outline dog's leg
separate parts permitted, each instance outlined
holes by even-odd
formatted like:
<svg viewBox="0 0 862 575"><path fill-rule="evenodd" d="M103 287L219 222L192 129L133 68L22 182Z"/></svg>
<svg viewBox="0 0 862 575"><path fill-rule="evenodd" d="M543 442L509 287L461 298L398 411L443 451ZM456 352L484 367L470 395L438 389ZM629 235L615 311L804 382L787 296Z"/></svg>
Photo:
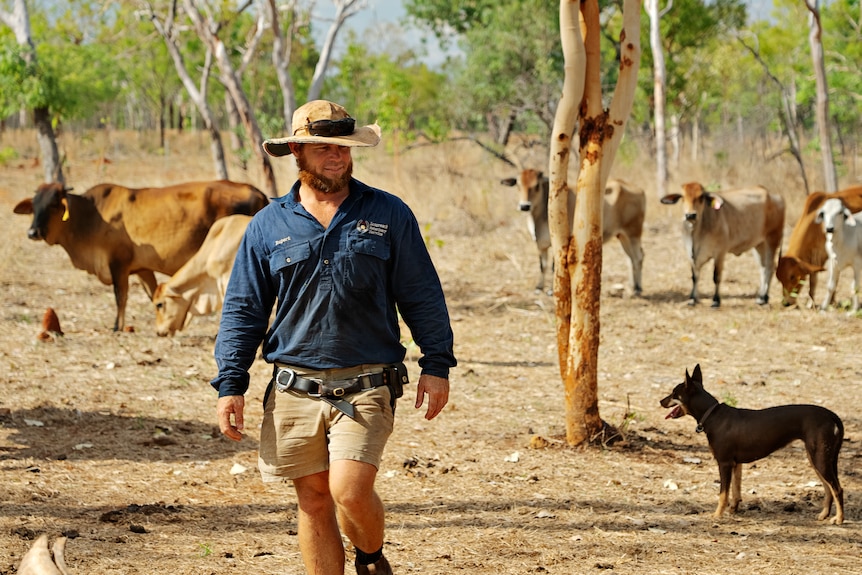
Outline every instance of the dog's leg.
<svg viewBox="0 0 862 575"><path fill-rule="evenodd" d="M731 481L733 473L734 465L732 464L719 464L720 485L719 502L714 514L716 519L721 517L727 506L728 502L728 495L731 485Z"/></svg>
<svg viewBox="0 0 862 575"><path fill-rule="evenodd" d="M730 507L732 513L737 513L739 505L741 501L741 486L742 464L737 463L733 467L731 486Z"/></svg>
<svg viewBox="0 0 862 575"><path fill-rule="evenodd" d="M840 484L837 471L837 451L831 461L827 461L829 455L823 452L827 449L818 450L815 445L808 449L809 459L824 487L825 492L822 511L818 516L818 520L822 521L828 518L830 514L833 500L836 506L836 515L832 518L831 523L836 524L842 524L844 516L843 509L843 489Z"/></svg>

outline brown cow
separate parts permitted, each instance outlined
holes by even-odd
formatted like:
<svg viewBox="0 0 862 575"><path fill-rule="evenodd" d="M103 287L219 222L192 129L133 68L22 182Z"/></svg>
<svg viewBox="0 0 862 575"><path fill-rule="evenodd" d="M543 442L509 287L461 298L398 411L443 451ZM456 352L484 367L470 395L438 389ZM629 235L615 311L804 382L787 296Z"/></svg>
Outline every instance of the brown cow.
<svg viewBox="0 0 862 575"><path fill-rule="evenodd" d="M194 315L206 315L214 313L221 309L236 254L247 227L252 218L244 215L234 215L219 219L214 223L197 253L166 282L158 285L152 299L156 309L156 331L159 336L173 335L184 328Z"/></svg>
<svg viewBox="0 0 862 575"><path fill-rule="evenodd" d="M163 188L132 189L113 184L99 184L80 195L69 193L70 189L58 183L42 184L33 198L23 200L14 207L14 213L34 215L27 236L33 240L44 240L48 245L60 244L69 255L74 266L94 274L106 285L113 285L117 309L114 330L123 330L130 274L138 274L151 298L157 284L154 272L172 275L196 253L213 223L220 217L233 214L254 214L268 203L266 195L251 185L227 181L185 183Z"/></svg>
<svg viewBox="0 0 862 575"><path fill-rule="evenodd" d="M795 305L803 283L808 277L808 293L813 303L817 284L817 272L823 271L827 258L825 244L826 238L821 225L815 222L818 211L827 199L835 197L841 199L848 208L854 213L862 211L862 186L856 186L839 191L833 195L820 191L807 195L802 212L791 233L786 251L780 255L776 272L776 276L783 286L783 305L788 306Z"/></svg>
<svg viewBox="0 0 862 575"><path fill-rule="evenodd" d="M641 240L646 204L644 191L621 180L609 179L604 192L603 217L603 242L608 242L612 237L617 237L630 261L632 290L635 295L640 295L642 291L641 277L644 254L641 245ZM539 291L544 289L546 271L548 267L548 251L551 245L548 217L549 179L538 170L524 169L518 178L510 178L500 181L505 186L518 186L519 194L519 210L529 211L528 227L539 251L539 261L540 273L535 289Z"/></svg>
<svg viewBox="0 0 862 575"><path fill-rule="evenodd" d="M756 300L758 304L768 304L768 291L775 264L775 258L780 248L783 233L785 205L782 197L760 186L717 193L707 192L700 183L689 183L682 186L683 194L669 194L660 199L663 204L675 204L682 198L684 208L683 241L690 259L692 283L689 305L698 303L697 285L699 269L710 259L714 260L714 291L712 307L720 307L719 289L725 256L728 252L739 255L753 248L758 255L761 271L761 281Z"/></svg>

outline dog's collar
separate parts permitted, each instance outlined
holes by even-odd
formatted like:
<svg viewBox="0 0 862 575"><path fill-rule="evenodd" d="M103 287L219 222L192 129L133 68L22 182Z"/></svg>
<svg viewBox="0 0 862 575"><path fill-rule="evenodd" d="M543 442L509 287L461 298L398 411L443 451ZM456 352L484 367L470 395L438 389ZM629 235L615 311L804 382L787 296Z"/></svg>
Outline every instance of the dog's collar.
<svg viewBox="0 0 862 575"><path fill-rule="evenodd" d="M711 414L721 403L717 402L710 407L706 412L698 423L696 430L697 433L700 433L704 431L703 425L704 425L707 419Z"/></svg>

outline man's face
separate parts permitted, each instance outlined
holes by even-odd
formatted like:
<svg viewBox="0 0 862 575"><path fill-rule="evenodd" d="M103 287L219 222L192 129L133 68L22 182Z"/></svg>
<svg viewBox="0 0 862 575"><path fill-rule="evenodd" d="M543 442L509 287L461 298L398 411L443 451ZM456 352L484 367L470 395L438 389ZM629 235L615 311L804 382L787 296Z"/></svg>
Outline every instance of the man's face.
<svg viewBox="0 0 862 575"><path fill-rule="evenodd" d="M350 148L328 144L301 144L293 148L299 170L299 178L302 183L326 194L344 191L347 187L352 176L353 163Z"/></svg>

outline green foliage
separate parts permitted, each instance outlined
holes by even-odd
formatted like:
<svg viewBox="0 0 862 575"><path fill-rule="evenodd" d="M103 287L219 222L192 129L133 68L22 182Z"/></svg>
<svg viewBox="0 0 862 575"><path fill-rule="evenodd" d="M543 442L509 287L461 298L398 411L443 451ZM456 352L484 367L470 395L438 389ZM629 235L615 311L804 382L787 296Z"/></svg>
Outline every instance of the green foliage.
<svg viewBox="0 0 862 575"><path fill-rule="evenodd" d="M4 117L16 112L21 109L31 109L48 106L59 96L58 80L50 68L27 57L27 50L7 40L0 48L0 112Z"/></svg>
<svg viewBox="0 0 862 575"><path fill-rule="evenodd" d="M356 117L362 122L377 121L385 132L404 138L404 143L411 141L421 133L432 138L440 138L445 134L447 127L446 119L447 102L441 88L445 83L445 78L440 73L432 71L424 64L416 61L413 54L409 52L396 56L385 54L376 54L364 43L350 43L344 56L338 63L336 72L329 80L328 97L340 102Z"/></svg>
<svg viewBox="0 0 862 575"><path fill-rule="evenodd" d="M18 159L18 153L14 148L10 147L4 147L0 149L0 166L4 166L13 160Z"/></svg>
<svg viewBox="0 0 862 575"><path fill-rule="evenodd" d="M559 37L558 6L538 0L521 0L497 4L494 10L485 12L482 24L465 32L461 45L466 57L465 65L454 79L455 101L458 105L452 110L461 126L466 129L483 122L488 112L498 117L517 116L519 130L545 135L549 133L563 81L562 51Z"/></svg>

